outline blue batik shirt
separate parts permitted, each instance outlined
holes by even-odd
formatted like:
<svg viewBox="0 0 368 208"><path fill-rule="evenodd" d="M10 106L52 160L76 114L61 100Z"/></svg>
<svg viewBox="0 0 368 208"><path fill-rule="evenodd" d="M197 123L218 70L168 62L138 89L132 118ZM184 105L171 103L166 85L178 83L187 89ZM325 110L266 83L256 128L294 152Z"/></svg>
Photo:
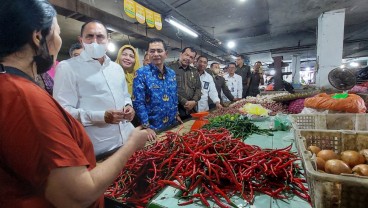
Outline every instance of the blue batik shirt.
<svg viewBox="0 0 368 208"><path fill-rule="evenodd" d="M136 72L133 84L133 91L132 102L137 115L142 124L148 126L154 130L160 130L170 126L176 123L176 117L178 112L177 108L178 104L177 85L175 72L171 69L165 66L163 75L155 65L150 64L139 68Z"/></svg>

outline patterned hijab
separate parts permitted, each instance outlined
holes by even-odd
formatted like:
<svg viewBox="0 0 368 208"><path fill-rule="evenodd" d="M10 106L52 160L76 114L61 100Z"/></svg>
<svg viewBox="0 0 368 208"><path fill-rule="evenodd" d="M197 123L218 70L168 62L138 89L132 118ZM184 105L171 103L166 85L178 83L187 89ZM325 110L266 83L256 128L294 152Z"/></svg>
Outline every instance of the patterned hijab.
<svg viewBox="0 0 368 208"><path fill-rule="evenodd" d="M124 49L128 48L132 49L135 55L135 64L132 72L127 72L129 71L124 70L125 74L125 78L127 83L128 89L129 94L132 95L132 91L133 81L135 73L135 72L139 67L140 69L140 64L139 57L138 53L134 47L130 45L125 45L120 48L115 62L121 65L120 63L120 59L121 55L124 50Z"/></svg>

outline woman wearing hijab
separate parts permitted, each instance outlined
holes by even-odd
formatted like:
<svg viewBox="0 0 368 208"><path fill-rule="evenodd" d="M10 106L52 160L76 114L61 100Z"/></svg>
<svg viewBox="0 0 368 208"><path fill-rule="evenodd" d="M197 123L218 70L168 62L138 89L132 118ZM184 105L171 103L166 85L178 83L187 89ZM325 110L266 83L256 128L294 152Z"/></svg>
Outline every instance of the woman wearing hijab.
<svg viewBox="0 0 368 208"><path fill-rule="evenodd" d="M127 81L128 91L131 96L132 94L132 89L135 72L139 67L140 69L139 57L138 53L134 47L130 45L123 45L119 50L116 61L115 62L121 65L125 73L126 83Z"/></svg>

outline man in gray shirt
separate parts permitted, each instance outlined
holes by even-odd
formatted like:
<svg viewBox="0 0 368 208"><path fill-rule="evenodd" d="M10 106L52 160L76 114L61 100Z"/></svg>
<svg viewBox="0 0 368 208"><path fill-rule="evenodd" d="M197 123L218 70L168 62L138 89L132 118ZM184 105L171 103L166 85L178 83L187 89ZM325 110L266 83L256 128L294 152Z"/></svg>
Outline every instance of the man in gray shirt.
<svg viewBox="0 0 368 208"><path fill-rule="evenodd" d="M178 108L180 118L183 120L191 117L190 114L196 111L194 109L201 97L201 84L199 75L196 69L190 66L194 61L194 59L197 53L194 48L189 47L185 47L182 51L180 55L179 60L168 64L167 66L172 69L176 72L176 77L178 88L178 99L179 103Z"/></svg>

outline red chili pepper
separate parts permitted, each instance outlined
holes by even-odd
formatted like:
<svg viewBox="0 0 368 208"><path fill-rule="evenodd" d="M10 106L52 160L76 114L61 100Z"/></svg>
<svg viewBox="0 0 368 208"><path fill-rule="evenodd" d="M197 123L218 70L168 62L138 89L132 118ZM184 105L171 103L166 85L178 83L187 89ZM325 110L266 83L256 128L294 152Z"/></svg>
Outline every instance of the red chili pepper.
<svg viewBox="0 0 368 208"><path fill-rule="evenodd" d="M215 194L213 194L213 192L209 190L206 186L203 185L202 187L204 187L204 188L211 196L217 205L221 208L228 208L230 207L226 205L221 202L218 197L215 196Z"/></svg>
<svg viewBox="0 0 368 208"><path fill-rule="evenodd" d="M176 166L175 170L174 171L169 178L171 178L176 175L176 174L178 171L181 166L182 168L182 165L184 161L185 160L181 160Z"/></svg>
<svg viewBox="0 0 368 208"><path fill-rule="evenodd" d="M186 191L186 188L182 186L181 185L176 183L172 181L166 180L162 180L158 181L159 185L160 183L164 184L169 185L173 187L181 190Z"/></svg>
<svg viewBox="0 0 368 208"><path fill-rule="evenodd" d="M206 207L210 207L210 205L207 200L206 200L202 194L199 194L199 196L202 202Z"/></svg>
<svg viewBox="0 0 368 208"><path fill-rule="evenodd" d="M194 203L194 200L192 199L185 202L179 203L178 202L178 206L184 206Z"/></svg>
<svg viewBox="0 0 368 208"><path fill-rule="evenodd" d="M199 177L196 182L189 187L188 192L194 191L193 190L197 187L198 187L201 182L202 182L202 178L204 177L200 176Z"/></svg>
<svg viewBox="0 0 368 208"><path fill-rule="evenodd" d="M210 183L212 188L214 188L218 194L219 193L229 204L233 204L232 203L229 197L222 191L220 190L222 189L218 188L218 186L211 182Z"/></svg>

